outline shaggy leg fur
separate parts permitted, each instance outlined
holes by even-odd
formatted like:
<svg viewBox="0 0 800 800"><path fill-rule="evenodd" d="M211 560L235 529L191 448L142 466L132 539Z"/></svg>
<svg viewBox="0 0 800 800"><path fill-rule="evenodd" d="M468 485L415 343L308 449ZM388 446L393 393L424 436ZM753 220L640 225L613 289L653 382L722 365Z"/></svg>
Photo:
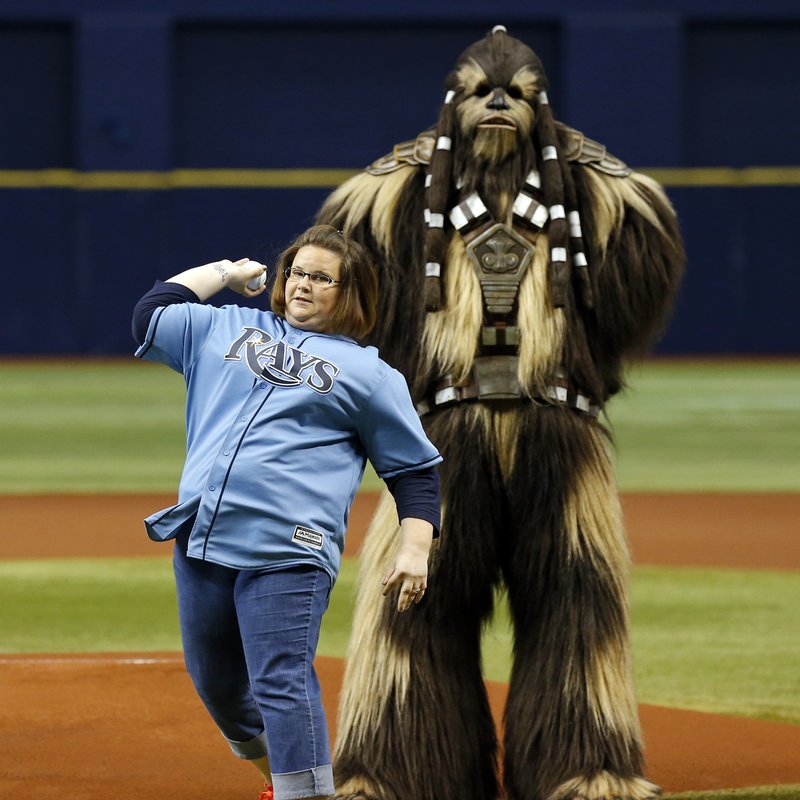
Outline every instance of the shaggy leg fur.
<svg viewBox="0 0 800 800"><path fill-rule="evenodd" d="M604 435L600 427L564 409L531 409L519 439L538 443L535 451L520 453L510 488L514 538L503 564L515 628L515 655L506 715L505 779L509 800L644 800L658 795L658 788L639 777L643 767L640 730L633 691L628 644L627 589L628 554L622 531L621 517Z"/></svg>
<svg viewBox="0 0 800 800"><path fill-rule="evenodd" d="M493 800L497 797L494 732L479 668L479 624L488 617L499 564L506 580L515 630L515 654L506 715L505 782L509 800L644 800L657 796L658 788L641 778L643 760L628 648L627 585L628 556L606 437L599 426L567 409L529 406L513 415L457 407L431 417L428 430L434 442L448 442L442 473L445 513L441 542L434 557L427 599L410 613L399 615L380 597L379 578L394 552L398 524L391 499L383 503L370 530L362 562L362 580L344 690L335 765L339 797L357 800L403 800L407 797ZM513 428L518 446L512 449L507 433ZM493 454L515 452L499 464Z"/></svg>
<svg viewBox="0 0 800 800"><path fill-rule="evenodd" d="M433 560L426 597L420 605L401 615L394 608L396 598L381 598L380 575L391 562L397 543L397 516L391 499L382 503L371 526L363 552L361 582L343 690L334 765L338 797L377 800L405 800L410 797L470 800L494 800L497 796L495 732L480 669L480 627L490 612L498 571L493 532L502 528L502 503L490 502L499 489L496 465L486 458L487 447L477 434L442 437L440 428L467 413L457 409L432 418L430 434L434 442L471 442L469 458L449 447L441 473L445 512L442 533Z"/></svg>

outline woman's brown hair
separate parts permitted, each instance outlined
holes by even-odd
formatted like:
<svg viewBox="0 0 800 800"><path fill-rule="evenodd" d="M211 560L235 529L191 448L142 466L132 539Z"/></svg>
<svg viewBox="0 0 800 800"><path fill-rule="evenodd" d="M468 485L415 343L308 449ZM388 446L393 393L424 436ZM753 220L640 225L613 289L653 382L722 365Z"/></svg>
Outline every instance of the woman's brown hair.
<svg viewBox="0 0 800 800"><path fill-rule="evenodd" d="M357 339L365 338L375 325L378 290L377 273L365 248L357 242L349 239L331 225L318 225L310 228L298 236L292 244L281 253L276 264L276 280L271 293L271 309L277 314L284 316L286 308L285 297L286 278L284 272L287 267L291 267L297 253L302 247L311 246L322 248L339 256L341 264L341 279L339 299L331 316L329 333L341 334Z"/></svg>

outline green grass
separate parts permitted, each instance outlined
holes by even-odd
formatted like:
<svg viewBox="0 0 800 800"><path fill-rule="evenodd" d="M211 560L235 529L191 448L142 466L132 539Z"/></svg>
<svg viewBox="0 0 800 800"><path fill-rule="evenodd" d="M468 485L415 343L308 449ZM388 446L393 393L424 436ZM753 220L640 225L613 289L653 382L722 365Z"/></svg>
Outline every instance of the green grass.
<svg viewBox="0 0 800 800"><path fill-rule="evenodd" d="M800 724L800 575L794 573L641 567L634 570L632 613L634 661L640 701L662 705L741 715Z"/></svg>
<svg viewBox="0 0 800 800"><path fill-rule="evenodd" d="M662 800L798 800L800 796L800 784L793 785L771 786L697 792L688 792L676 794L664 794Z"/></svg>
<svg viewBox="0 0 800 800"><path fill-rule="evenodd" d="M795 574L641 567L634 570L632 605L632 633L638 697L641 702L764 718L800 724L800 637L800 578ZM81 652L178 650L180 646L170 558L161 557L127 559L34 560L0 562L0 652ZM318 653L341 658L345 655L352 617L357 573L357 561L346 558L324 621ZM505 603L499 603L497 616L484 635L484 668L488 679L508 680L511 637Z"/></svg>
<svg viewBox="0 0 800 800"><path fill-rule="evenodd" d="M800 723L800 636L800 579L796 574L636 567L632 595L632 634L638 698L642 702ZM133 360L102 362L0 362L0 493L173 491L179 479L184 449L182 378L166 368ZM653 362L632 370L629 391L612 402L607 412L616 437L620 487L627 491L800 491L800 362ZM0 561L0 652L145 652L180 649L170 560L155 558ZM346 653L358 565L347 559L334 591L320 640L319 654L341 657ZM507 680L511 647L507 610L501 600L495 619L484 634L485 673L492 680ZM666 800L797 800L800 785L664 795ZM369 468L363 488L379 488L380 482Z"/></svg>
<svg viewBox="0 0 800 800"><path fill-rule="evenodd" d="M185 449L184 428L185 386L182 377L164 366L132 359L128 361L0 362L0 493L114 492L173 491L179 482ZM381 482L370 469L366 486L377 489Z"/></svg>
<svg viewBox="0 0 800 800"><path fill-rule="evenodd" d="M639 701L800 723L800 694L796 666L800 649L797 640L800 617L800 578L791 574L647 567L634 569L632 604L633 639ZM0 561L0 652L139 652L179 650L180 646L170 558ZM358 566L354 559L345 560L324 621L318 653L329 656L344 657L352 617ZM503 602L483 638L486 676L497 681L507 679L511 644L507 613ZM666 794L663 800L796 800L800 795L800 785Z"/></svg>
<svg viewBox="0 0 800 800"><path fill-rule="evenodd" d="M155 491L175 489L179 480L185 445L183 415L184 384L181 377L169 369L131 359L131 362L29 362L0 364L0 439L4 443L0 460L0 484L4 493L25 492Z"/></svg>
<svg viewBox="0 0 800 800"><path fill-rule="evenodd" d="M633 570L631 605L632 646L638 701L645 703L800 724L800 580L800 576L794 573L683 568L638 567ZM494 622L484 635L484 668L488 678L508 681L511 634L506 605L500 601Z"/></svg>
<svg viewBox="0 0 800 800"><path fill-rule="evenodd" d="M171 561L163 557L139 558L0 561L0 652L58 652L155 651L180 649L180 642Z"/></svg>
<svg viewBox="0 0 800 800"><path fill-rule="evenodd" d="M629 390L609 403L609 416L617 441L619 483L624 490L754 491L800 491L800 362L711 362L651 362L631 370Z"/></svg>
<svg viewBox="0 0 800 800"><path fill-rule="evenodd" d="M173 491L178 482L184 451L183 418L184 388L182 378L165 367L132 359L128 361L92 362L3 362L0 370L0 493L62 492ZM800 491L800 362L653 362L635 368L630 375L631 390L611 402L608 414L617 438L620 484L623 490ZM369 469L363 487L376 489L381 483Z"/></svg>
<svg viewBox="0 0 800 800"><path fill-rule="evenodd" d="M0 560L0 653L144 652L179 650L181 646L171 560L168 556L131 558ZM341 657L346 653L358 565L346 559L331 598L331 604L325 618L319 649L320 654Z"/></svg>

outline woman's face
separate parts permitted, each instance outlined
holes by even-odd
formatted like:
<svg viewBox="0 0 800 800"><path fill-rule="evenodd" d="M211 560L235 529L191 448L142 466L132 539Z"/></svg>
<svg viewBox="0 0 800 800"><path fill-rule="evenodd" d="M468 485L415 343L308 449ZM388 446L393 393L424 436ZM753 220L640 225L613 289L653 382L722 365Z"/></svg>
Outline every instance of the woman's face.
<svg viewBox="0 0 800 800"><path fill-rule="evenodd" d="M338 255L328 250L312 245L307 245L300 248L294 258L291 268L308 274L303 276L291 275L286 279L285 292L285 318L292 326L304 330L319 332L326 332L340 294L340 285L336 283L327 285L318 278L313 280L310 276L325 275L336 281L341 281L341 262Z"/></svg>

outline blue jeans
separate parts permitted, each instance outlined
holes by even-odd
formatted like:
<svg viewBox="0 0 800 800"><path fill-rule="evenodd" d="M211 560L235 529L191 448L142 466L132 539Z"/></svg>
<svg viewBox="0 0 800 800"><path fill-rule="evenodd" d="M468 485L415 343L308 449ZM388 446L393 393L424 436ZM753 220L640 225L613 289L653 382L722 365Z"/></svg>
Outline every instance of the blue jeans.
<svg viewBox="0 0 800 800"><path fill-rule="evenodd" d="M173 551L180 624L186 667L198 693L235 754L246 760L269 755L276 800L288 800L332 794L334 790L327 728L319 683L313 664L322 616L328 605L331 586L329 574L313 566L280 570L238 570L185 556L185 542L178 540Z"/></svg>

